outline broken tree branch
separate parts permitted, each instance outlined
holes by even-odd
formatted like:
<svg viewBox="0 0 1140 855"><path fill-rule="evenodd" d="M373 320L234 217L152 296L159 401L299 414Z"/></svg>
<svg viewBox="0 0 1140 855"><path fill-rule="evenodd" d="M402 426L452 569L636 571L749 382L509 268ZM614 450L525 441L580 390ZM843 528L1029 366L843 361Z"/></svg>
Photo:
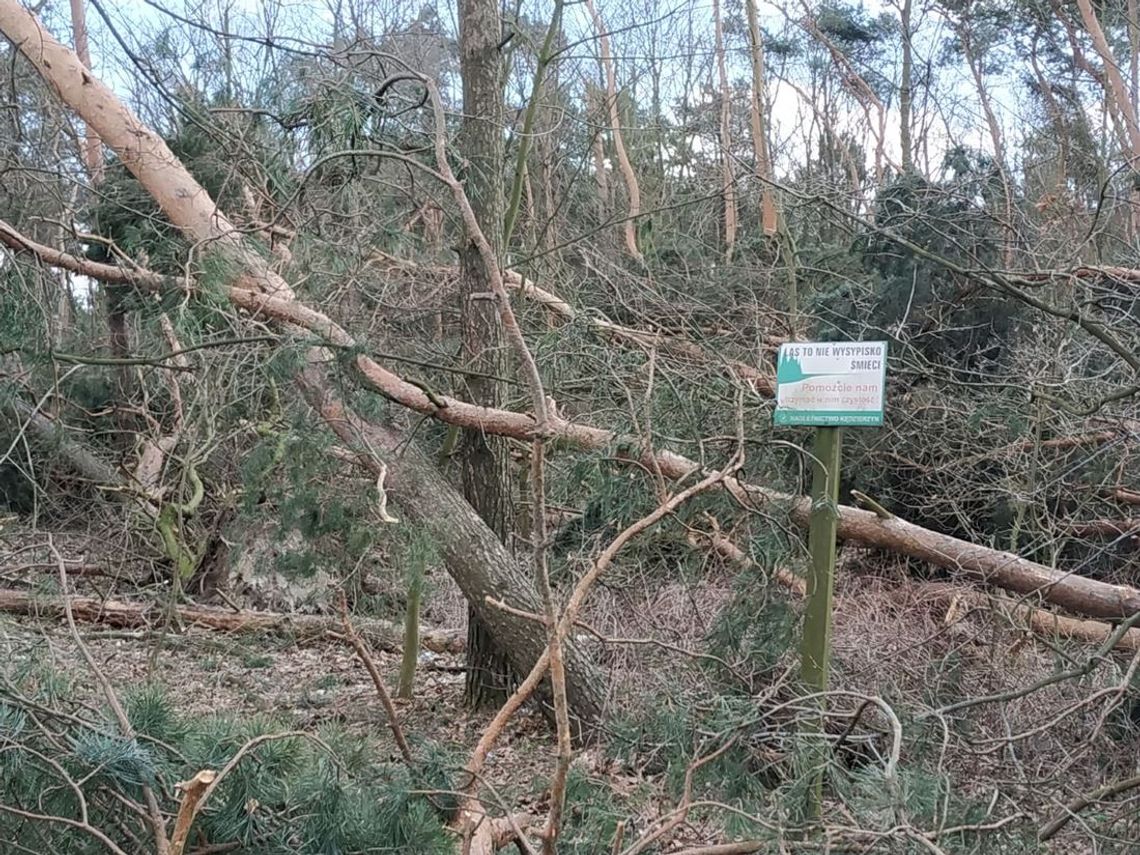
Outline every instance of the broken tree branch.
<svg viewBox="0 0 1140 855"><path fill-rule="evenodd" d="M363 641L353 625L348 609L346 597L342 588L338 593L338 605L345 636L368 673L372 681L387 715L389 727L403 759L409 769L414 769L416 764L400 724L395 706L371 655Z"/></svg>

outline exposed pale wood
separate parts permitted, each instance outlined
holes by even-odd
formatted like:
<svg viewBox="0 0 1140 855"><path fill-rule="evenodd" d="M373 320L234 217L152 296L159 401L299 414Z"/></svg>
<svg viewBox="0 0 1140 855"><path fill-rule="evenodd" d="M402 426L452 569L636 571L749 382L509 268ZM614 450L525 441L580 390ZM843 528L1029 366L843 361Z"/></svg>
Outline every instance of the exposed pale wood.
<svg viewBox="0 0 1140 855"><path fill-rule="evenodd" d="M636 220L641 214L641 201L640 186L624 143L620 113L617 96L617 85L608 32L592 0L586 0L586 5L599 36L601 62L606 81L606 99L615 156L627 190L628 204L628 213L622 227L627 251L639 262L645 261L637 243Z"/></svg>
<svg viewBox="0 0 1140 855"><path fill-rule="evenodd" d="M733 168L731 122L731 92L726 68L724 38L720 0L713 0L716 63L718 72L720 96L720 140L723 202L724 206L725 250L726 260L731 261L736 240L737 228L737 212Z"/></svg>
<svg viewBox="0 0 1140 855"><path fill-rule="evenodd" d="M1079 537L1110 537L1114 538L1140 535L1140 518L1129 518L1113 519L1109 518L1092 520L1065 522L1060 526L1062 530L1069 534Z"/></svg>
<svg viewBox="0 0 1140 855"><path fill-rule="evenodd" d="M1073 611L1093 617L1120 618L1140 610L1140 591L1062 572L1017 556L930 531L900 519L882 520L873 513L841 505L838 537L859 541L916 557L980 580L1024 594L1032 594ZM534 419L526 414L480 407L446 396L434 396L434 401L420 388L389 371L363 354L355 359L366 384L407 407L450 424L471 427L525 440L534 437ZM232 302L248 311L308 329L345 348L355 342L326 316L292 300L269 296L234 286L228 293ZM622 443L639 444L607 430L565 420L554 413L548 426L556 440L582 448L603 448ZM806 527L808 501L756 486L738 483L732 490L742 501L755 503L790 502L794 521ZM642 463L651 468L655 466L668 478L683 478L699 468L697 463L668 450L642 452Z"/></svg>
<svg viewBox="0 0 1140 855"><path fill-rule="evenodd" d="M951 610L947 618L952 621L961 620L971 609L991 613L996 611L1016 627L1026 629L1043 638L1072 640L1099 646L1109 639L1115 629L1113 625L1101 621L1076 619L1014 601L1006 596L993 596L945 583L932 582L914 586L913 594L916 600L936 603ZM1126 652L1140 652L1140 628L1125 630L1114 649Z"/></svg>
<svg viewBox="0 0 1140 855"><path fill-rule="evenodd" d="M217 778L217 772L207 769L199 771L191 780L177 783L176 788L182 794L170 844L170 855L182 855L188 839L193 820L197 812L197 807L209 787Z"/></svg>
<svg viewBox="0 0 1140 855"><path fill-rule="evenodd" d="M89 179L93 187L99 185L102 181L104 170L101 141L97 133L88 126L85 130L82 146L82 154ZM77 56L89 70L92 66L88 46L88 31L86 21L85 0L69 0L75 50Z"/></svg>
<svg viewBox="0 0 1140 855"><path fill-rule="evenodd" d="M750 104L750 118L754 158L754 172L760 183L763 234L771 236L778 232L778 215L772 183L771 161L768 146L765 113L766 106L764 54L762 36L759 26L755 0L745 0L749 34L752 81Z"/></svg>
<svg viewBox="0 0 1140 855"><path fill-rule="evenodd" d="M874 160L876 184L881 186L884 179L884 170L887 159L885 153L887 113L886 106L870 85L860 74L847 56L817 25L814 11L806 0L800 0L804 13L801 23L805 30L826 49L837 67L841 70L843 84L862 108L875 144Z"/></svg>
<svg viewBox="0 0 1140 855"><path fill-rule="evenodd" d="M539 304L552 314L566 321L583 321L605 337L642 348L655 350L675 357L700 363L721 365L733 376L748 383L756 392L770 397L775 395L775 380L772 372L738 360L727 359L690 340L674 335L635 328L615 323L595 312L580 313L564 299L514 270L503 271L503 282L506 287ZM373 253L374 260L411 272L421 270L437 275L455 275L455 268L443 266L426 267L413 262L397 258L381 251ZM774 350L783 340L779 336L765 337L764 346ZM4 234L0 220L0 240Z"/></svg>
<svg viewBox="0 0 1140 855"><path fill-rule="evenodd" d="M1076 612L1094 617L1121 618L1140 610L1140 591L1065 573L1018 556L931 531L898 518L883 520L873 513L841 505L839 512L839 537L858 541L916 557L980 580L1024 594L1031 594ZM444 422L527 440L534 437L537 424L529 414L480 407L443 395L431 396L361 353L355 363L368 386L411 409ZM311 330L343 348L356 346L353 339L325 315L293 300L263 294L233 286L228 293L233 304L259 315ZM548 421L548 430L554 439L581 448L603 448L623 444L638 448L641 444L608 430L566 420L554 413ZM792 519L806 527L809 501L753 485L737 483L729 489L743 501L762 504L791 502ZM672 451L642 451L641 462L649 468L658 467L664 476L674 479L685 477L699 468L697 463Z"/></svg>
<svg viewBox="0 0 1140 855"><path fill-rule="evenodd" d="M241 235L155 132L144 125L106 85L85 71L73 52L54 39L16 0L0 0L0 28L65 102L94 127L156 201L170 221L233 267L235 278L227 293L234 307L280 322L288 333L314 332L334 346L351 347L354 339L326 316L297 302L292 287L255 252L244 244ZM423 518L441 523L437 533L452 540L441 545L447 569L473 601L481 602L487 593L525 598L532 587L500 544L498 552L475 549L491 530L467 520L470 509L440 478L430 478L426 466L404 468L402 505ZM434 174L448 186L490 278L508 341L521 345L520 353L530 356L502 287L501 270L464 193L449 166L442 102L433 83L424 79L436 118L435 156L440 171ZM567 673L576 714L585 722L596 719L600 710L600 676L585 654L572 657L578 673ZM534 628L520 619L499 614L496 622L501 631L497 638L504 647L519 641L520 645L512 654L520 671L527 671L546 644L528 645ZM402 388L397 401L414 389L422 404L434 409L443 399L390 372L362 353L354 362L369 387L381 392L377 382L393 382ZM329 355L323 347L309 350L309 368L322 376ZM537 390L535 408L540 426L545 405L540 380L530 385ZM533 443L557 437L557 430L530 430ZM527 376L533 381L539 374L532 360L522 359ZM444 496L455 502L446 520ZM466 420L457 426L479 428L478 420ZM467 404L476 411L493 413L497 410Z"/></svg>

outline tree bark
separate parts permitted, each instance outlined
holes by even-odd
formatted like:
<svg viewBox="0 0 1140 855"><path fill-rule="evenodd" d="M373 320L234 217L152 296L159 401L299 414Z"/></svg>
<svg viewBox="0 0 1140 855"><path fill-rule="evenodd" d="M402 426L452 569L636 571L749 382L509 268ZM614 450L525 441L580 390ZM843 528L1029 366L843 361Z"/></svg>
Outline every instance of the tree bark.
<svg viewBox="0 0 1140 855"><path fill-rule="evenodd" d="M968 16L964 16L963 20L952 24L961 44L964 56L974 81L993 147L995 164L1001 181L1004 201L1004 227L1008 234L1003 250L1003 263L1008 270L1013 267L1017 232L1014 220L1014 203L1010 177L1006 164L1005 152L1001 128L993 108L992 100L986 87L980 59L976 54L972 36L973 28Z"/></svg>
<svg viewBox="0 0 1140 855"><path fill-rule="evenodd" d="M623 233L627 251L637 261L643 263L644 259L637 242L636 221L641 211L640 187L624 143L617 93L616 78L608 34L592 0L586 0L587 9L592 18L599 37L601 61L606 81L606 100L615 156L627 190L628 204L628 214L623 224Z"/></svg>
<svg viewBox="0 0 1140 855"><path fill-rule="evenodd" d="M897 518L881 519L871 512L840 505L838 535L917 558L1009 590L1026 593L1092 617L1119 619L1140 611L1140 591L1077 576L1004 552L931 531ZM531 415L473 405L453 398L427 393L362 354L354 360L364 385L416 412L456 426L529 441L534 439L537 425ZM339 347L358 348L351 336L324 315L290 299L265 294L232 286L227 294L233 304L259 316L309 330ZM585 449L641 449L640 440L552 415L547 426L553 441ZM731 482L725 485L743 504L790 503L793 520L806 527L810 511L809 500L741 482ZM673 480L687 477L701 468L698 463L672 451L645 449L636 462ZM138 277L140 283L160 283L161 277ZM65 254L55 254L57 261L67 258Z"/></svg>
<svg viewBox="0 0 1140 855"><path fill-rule="evenodd" d="M86 448L73 440L59 424L14 394L0 407L0 422L11 422L15 428L27 430L54 449L54 456L76 474L97 487L115 487L110 493L124 501L131 500L125 480L113 466L97 457Z"/></svg>
<svg viewBox="0 0 1140 855"><path fill-rule="evenodd" d="M1016 628L1024 628L1039 637L1047 639L1061 638L1100 646L1111 638L1116 628L1110 624L1100 621L1075 619L1013 601L1007 597L989 597L979 592L966 590L946 583L931 582L915 586L914 597L919 601L932 601L948 608L947 621L959 619L970 609L989 615L998 613ZM1140 650L1140 629L1130 628L1121 634L1113 648L1119 651L1135 653Z"/></svg>
<svg viewBox="0 0 1140 855"><path fill-rule="evenodd" d="M724 231L726 261L731 262L735 245L737 232L737 212L732 162L731 107L730 90L726 67L721 7L719 0L713 0L716 63L718 71L720 98L720 139L722 170L722 186L724 210Z"/></svg>
<svg viewBox="0 0 1140 855"><path fill-rule="evenodd" d="M89 178L94 187L103 181L104 167L101 149L102 145L98 134L88 125L85 129L81 152ZM88 46L88 35L85 11L85 0L70 0L70 6L75 52L81 63L88 69L92 68Z"/></svg>
<svg viewBox="0 0 1140 855"><path fill-rule="evenodd" d="M130 339L127 313L124 308L123 291L117 287L105 287L104 299L107 315L108 344L111 357L125 360L130 354ZM122 364L116 371L116 419L121 435L118 440L125 448L131 444L131 434L134 424L127 405L133 395L134 386L132 367ZM102 144L98 134L90 125L86 124L80 152L92 188L98 188L104 178L104 167L102 153ZM90 71L92 67L88 46L88 38L84 0L70 0L70 6L75 52L82 65Z"/></svg>
<svg viewBox="0 0 1140 855"><path fill-rule="evenodd" d="M228 289L228 298L239 309L323 336L333 346L358 349L356 341L325 315L296 301L286 283L243 247L235 231L220 231L228 222L155 134L143 126L107 88L82 72L73 54L49 36L15 0L0 0L0 27L83 118L91 122L147 187L168 206L167 216L199 240L198 228L214 235L213 247L232 248L235 257L250 259L251 270ZM1013 591L1040 596L1044 600L1093 617L1120 619L1140 611L1140 590L1105 583L1060 571L1015 555L933 532L897 518L881 519L873 513L842 505L839 509L839 536L909 555ZM352 359L365 386L410 409L448 424L531 441L538 432L532 415L485 407L429 392L391 372L361 352ZM589 425L571 422L552 413L541 433L553 442L591 449L644 449L641 441ZM802 526L810 515L810 501L734 480L725 485L739 500L753 505L789 501L793 519ZM699 463L667 450L639 450L639 462L671 479L685 478L700 469ZM506 627L504 639L527 633L527 629ZM496 559L507 553L486 551ZM471 597L481 590L473 584Z"/></svg>
<svg viewBox="0 0 1140 855"><path fill-rule="evenodd" d="M493 600L537 616L543 612L534 586L509 550L466 501L453 489L428 460L391 428L365 422L349 412L328 387L316 367L309 366L298 379L305 397L342 441L354 449L363 445L384 454L387 471L385 486L391 498L399 503L402 513L430 536L479 621L503 651L515 673L527 673L547 650L546 630L541 621L525 619L490 604ZM568 639L563 642L568 703L580 728L601 718L604 678L586 654ZM368 454L360 454L360 463L377 472L381 462Z"/></svg>
<svg viewBox="0 0 1140 855"><path fill-rule="evenodd" d="M902 50L901 79L899 95L901 166L904 174L911 172L913 168L912 119L912 84L913 50L911 40L911 17L913 0L903 0L900 11Z"/></svg>
<svg viewBox="0 0 1140 855"><path fill-rule="evenodd" d="M603 130L608 124L605 108L605 98L594 84L586 83L586 94L587 116L591 121L596 117L596 128L591 125L591 149L594 165L594 176L598 197L598 223L604 222L609 213L610 203L610 189L607 171Z"/></svg>
<svg viewBox="0 0 1140 855"><path fill-rule="evenodd" d="M498 47L502 34L498 0L462 0L458 6L461 73L463 84L463 122L458 146L468 163L465 187L474 212L497 256L502 253L504 143L503 138L503 64ZM485 295L491 290L487 270L469 234L459 256L459 300L463 362L484 376L467 375L465 398L485 407L498 407L501 399L499 384L488 376L506 376L509 367L496 307ZM509 457L504 439L475 430L465 430L455 456L460 466L464 497L500 541L506 542L513 517ZM472 708L497 707L507 698L515 680L508 658L481 621L479 610L470 603L465 699Z"/></svg>
<svg viewBox="0 0 1140 855"><path fill-rule="evenodd" d="M1125 81L1090 0L1077 0L1077 5L1084 25L1103 64L1104 86L1106 96L1123 118L1128 143L1127 150L1128 161L1132 174L1132 189L1130 194L1131 210L1129 229L1133 236L1140 228L1140 190L1137 186L1137 177L1140 173L1140 122L1135 105L1135 92L1131 91Z"/></svg>
<svg viewBox="0 0 1140 855"><path fill-rule="evenodd" d="M770 236L778 232L778 213L772 183L772 170L767 138L765 111L766 105L764 51L761 31L759 26L755 0L745 0L749 33L752 82L750 104L750 116L754 158L754 172L760 183L762 227L763 233Z"/></svg>
<svg viewBox="0 0 1140 855"><path fill-rule="evenodd" d="M886 159L885 150L887 115L886 106L868 83L858 72L846 54L817 26L812 8L805 0L801 0L805 15L802 21L802 25L808 33L827 49L833 61L842 74L842 84L861 106L868 123L875 145L874 159L876 184L882 186Z"/></svg>

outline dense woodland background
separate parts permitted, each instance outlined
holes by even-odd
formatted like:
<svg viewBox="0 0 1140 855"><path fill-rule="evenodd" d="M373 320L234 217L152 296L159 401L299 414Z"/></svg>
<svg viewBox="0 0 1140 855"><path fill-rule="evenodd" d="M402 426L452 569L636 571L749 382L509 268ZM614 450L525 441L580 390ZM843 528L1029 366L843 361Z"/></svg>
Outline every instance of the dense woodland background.
<svg viewBox="0 0 1140 855"><path fill-rule="evenodd" d="M1113 853L1140 847L1140 457L1140 11L1136 0L457 1L363 0L163 0L0 3L0 583L0 851L89 853L657 852ZM789 339L890 341L886 426L845 431L831 688L822 699L799 684L812 433L772 426L775 348Z"/></svg>

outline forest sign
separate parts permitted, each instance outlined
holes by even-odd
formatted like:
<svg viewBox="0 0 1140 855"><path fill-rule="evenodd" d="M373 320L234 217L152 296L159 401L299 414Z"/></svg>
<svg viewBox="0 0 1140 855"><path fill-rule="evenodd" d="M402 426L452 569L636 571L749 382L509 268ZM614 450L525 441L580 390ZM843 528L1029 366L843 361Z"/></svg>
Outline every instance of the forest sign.
<svg viewBox="0 0 1140 855"><path fill-rule="evenodd" d="M797 342L780 345L777 364L777 403L774 419L776 425L855 426L877 426L883 423L887 349L887 342Z"/></svg>
<svg viewBox="0 0 1140 855"><path fill-rule="evenodd" d="M806 579L807 604L804 615L801 657L801 674L804 684L814 690L813 701L819 708L820 716L804 721L805 730L822 733L829 676L842 434L842 426L875 426L883 424L887 342L792 342L780 346L777 363L777 404L774 416L775 425L816 425L811 457L812 468L811 509L808 544L811 562ZM809 766L815 770L808 792L807 814L814 819L820 817L823 789L824 741L812 742L814 755Z"/></svg>

